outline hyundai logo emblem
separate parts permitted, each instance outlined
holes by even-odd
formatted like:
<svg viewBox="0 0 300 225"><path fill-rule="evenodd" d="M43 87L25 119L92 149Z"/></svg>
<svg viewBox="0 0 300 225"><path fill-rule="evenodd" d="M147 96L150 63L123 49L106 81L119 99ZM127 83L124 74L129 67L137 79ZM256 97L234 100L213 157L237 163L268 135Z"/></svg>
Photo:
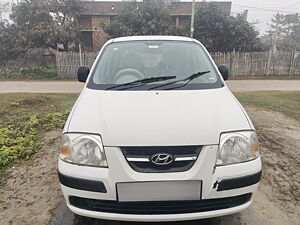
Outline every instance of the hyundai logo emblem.
<svg viewBox="0 0 300 225"><path fill-rule="evenodd" d="M153 163L157 165L167 165L173 162L173 156L171 154L165 153L158 153L151 156L151 158L152 163Z"/></svg>

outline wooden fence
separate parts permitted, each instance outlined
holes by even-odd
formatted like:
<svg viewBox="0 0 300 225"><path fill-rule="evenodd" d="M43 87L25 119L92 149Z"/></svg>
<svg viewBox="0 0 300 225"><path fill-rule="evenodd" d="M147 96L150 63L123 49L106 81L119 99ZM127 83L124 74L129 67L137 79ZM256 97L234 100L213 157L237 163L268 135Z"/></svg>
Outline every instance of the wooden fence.
<svg viewBox="0 0 300 225"><path fill-rule="evenodd" d="M300 52L292 51L290 52L277 52L276 54L272 54L269 52L232 52L224 53L220 52L210 53L217 65L224 64L228 65L230 69L230 75L234 77L280 76L300 76ZM85 65L91 67L98 53L92 52L80 54L76 52L56 52L56 64L59 78L75 78L77 69L81 65Z"/></svg>
<svg viewBox="0 0 300 225"><path fill-rule="evenodd" d="M94 52L91 52L79 54L78 52L57 52L56 55L56 63L57 67L58 77L63 78L76 78L77 69L82 65L89 66L87 67L91 68L98 53Z"/></svg>
<svg viewBox="0 0 300 225"><path fill-rule="evenodd" d="M217 65L220 64L225 64L229 66L230 70L230 75L234 77L244 77L267 76L295 76L300 75L300 52L292 51L290 52L278 52L275 54L268 52L242 52L244 53L236 52L221 53L219 52L215 53L211 53L211 57L212 56Z"/></svg>

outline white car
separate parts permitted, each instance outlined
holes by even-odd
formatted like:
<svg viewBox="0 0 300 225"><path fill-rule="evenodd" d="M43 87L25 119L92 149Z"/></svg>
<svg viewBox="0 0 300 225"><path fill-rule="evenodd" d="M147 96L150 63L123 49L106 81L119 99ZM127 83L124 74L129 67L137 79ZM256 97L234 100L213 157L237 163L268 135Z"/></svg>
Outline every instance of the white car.
<svg viewBox="0 0 300 225"><path fill-rule="evenodd" d="M111 39L103 46L91 70L86 67L79 67L78 78L85 85L67 120L63 133L58 166L58 174L64 196L69 209L76 214L94 218L125 221L175 221L192 220L232 214L246 209L252 203L252 197L258 186L262 171L255 128L243 108L227 87L224 80L228 79L228 68L224 65L217 67L207 51L200 42L192 38L168 36L138 36Z"/></svg>

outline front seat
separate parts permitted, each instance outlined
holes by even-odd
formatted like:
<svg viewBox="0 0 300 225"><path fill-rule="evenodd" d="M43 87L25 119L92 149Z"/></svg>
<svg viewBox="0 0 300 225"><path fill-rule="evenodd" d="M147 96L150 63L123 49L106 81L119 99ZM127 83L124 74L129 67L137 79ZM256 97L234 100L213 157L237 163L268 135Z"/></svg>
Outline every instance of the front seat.
<svg viewBox="0 0 300 225"><path fill-rule="evenodd" d="M130 54L126 54L120 59L119 68L117 72L114 76L114 82L119 83L124 83L129 82L135 80L144 78L144 73L143 75L144 68L142 62L140 58L137 54L131 53Z"/></svg>
<svg viewBox="0 0 300 225"><path fill-rule="evenodd" d="M176 75L174 76L181 75L182 75L182 65L183 63L179 52L174 50L172 50L164 53L162 60L160 63L160 66L161 74L167 76Z"/></svg>
<svg viewBox="0 0 300 225"><path fill-rule="evenodd" d="M137 71L143 72L143 66L142 62L140 58L137 54L131 53L127 54L126 54L121 58L120 63L120 70L129 68L132 69L139 70Z"/></svg>

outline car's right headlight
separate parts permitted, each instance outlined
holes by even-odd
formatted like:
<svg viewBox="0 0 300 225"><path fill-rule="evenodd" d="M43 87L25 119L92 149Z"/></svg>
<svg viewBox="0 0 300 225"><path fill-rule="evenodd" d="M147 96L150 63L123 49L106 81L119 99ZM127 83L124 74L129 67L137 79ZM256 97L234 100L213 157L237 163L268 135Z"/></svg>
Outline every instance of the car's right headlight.
<svg viewBox="0 0 300 225"><path fill-rule="evenodd" d="M225 133L221 134L219 147L216 164L216 166L233 164L245 162L255 159L259 156L259 145L257 136L255 131L242 131L238 132L233 132Z"/></svg>
<svg viewBox="0 0 300 225"><path fill-rule="evenodd" d="M80 165L92 166L103 167L107 167L107 162L102 142L100 136L95 135L83 134L71 133L67 133L62 136L62 144L60 150L60 159L67 162Z"/></svg>

